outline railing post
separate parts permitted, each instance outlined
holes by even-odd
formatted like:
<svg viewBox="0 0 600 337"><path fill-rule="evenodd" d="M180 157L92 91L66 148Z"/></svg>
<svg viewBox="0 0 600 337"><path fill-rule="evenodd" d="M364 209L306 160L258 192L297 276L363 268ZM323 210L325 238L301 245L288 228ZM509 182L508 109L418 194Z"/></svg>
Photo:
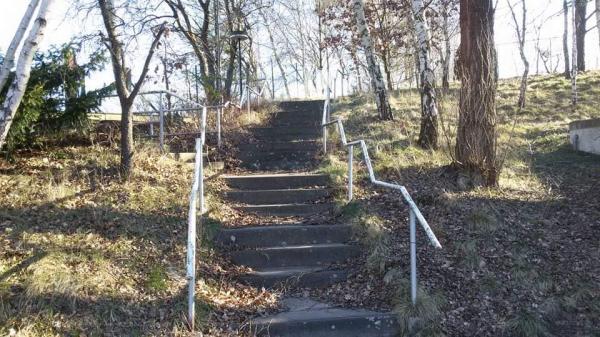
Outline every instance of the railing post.
<svg viewBox="0 0 600 337"><path fill-rule="evenodd" d="M204 187L204 162L203 147L205 143L206 129L207 107L203 107L202 113L201 140L201 148L199 149L201 156L199 171L199 186L201 216L206 210L205 206Z"/></svg>
<svg viewBox="0 0 600 337"><path fill-rule="evenodd" d="M192 189L190 197L190 203L188 217L188 228L186 264L187 270L186 276L188 283L188 322L192 331L195 329L195 297L196 275L196 259L197 211L198 205L197 190ZM194 186L196 183L201 184L202 173L201 169L202 165L202 140L199 138L196 139L196 152L194 174Z"/></svg>
<svg viewBox="0 0 600 337"><path fill-rule="evenodd" d="M249 86L246 90L247 94L247 111L249 115L251 111L250 100L251 97L250 94Z"/></svg>
<svg viewBox="0 0 600 337"><path fill-rule="evenodd" d="M417 297L417 278L416 255L416 216L414 211L411 207L409 210L410 226L410 251L411 285L411 300L413 305L416 305Z"/></svg>
<svg viewBox="0 0 600 337"><path fill-rule="evenodd" d="M163 99L163 95L164 94L160 93L159 98L159 140L160 148L161 152L164 152L164 114Z"/></svg>
<svg viewBox="0 0 600 337"><path fill-rule="evenodd" d="M354 147L355 146L352 145L348 146L348 201L352 201L353 197L353 153Z"/></svg>
<svg viewBox="0 0 600 337"><path fill-rule="evenodd" d="M323 131L323 150L324 154L327 154L327 127L325 126L322 127Z"/></svg>
<svg viewBox="0 0 600 337"><path fill-rule="evenodd" d="M149 118L150 124L150 128L149 130L150 136L154 136L154 126L153 115L154 114L150 113Z"/></svg>
<svg viewBox="0 0 600 337"><path fill-rule="evenodd" d="M217 108L217 143L219 150L221 147L221 120L223 107L221 106Z"/></svg>

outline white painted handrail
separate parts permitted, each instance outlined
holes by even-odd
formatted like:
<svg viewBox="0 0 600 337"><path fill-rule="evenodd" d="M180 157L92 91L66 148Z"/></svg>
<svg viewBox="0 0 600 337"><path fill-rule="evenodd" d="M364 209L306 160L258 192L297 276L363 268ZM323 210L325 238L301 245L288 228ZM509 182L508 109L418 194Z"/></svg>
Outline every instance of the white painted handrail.
<svg viewBox="0 0 600 337"><path fill-rule="evenodd" d="M360 146L368 172L370 182L375 185L399 191L404 201L409 207L410 233L411 276L411 299L413 304L416 304L417 294L416 246L416 222L417 220L425 232L431 244L436 248L442 248L441 244L431 229L428 223L404 186L378 180L375 175L365 140L355 140L348 143L341 118L331 121L329 119L331 102L330 97L330 91L327 87L327 95L324 106L322 118L323 142L323 147L324 153L327 153L327 126L336 125L340 136L342 145L348 149L348 199L350 202L353 198L353 166L354 146Z"/></svg>

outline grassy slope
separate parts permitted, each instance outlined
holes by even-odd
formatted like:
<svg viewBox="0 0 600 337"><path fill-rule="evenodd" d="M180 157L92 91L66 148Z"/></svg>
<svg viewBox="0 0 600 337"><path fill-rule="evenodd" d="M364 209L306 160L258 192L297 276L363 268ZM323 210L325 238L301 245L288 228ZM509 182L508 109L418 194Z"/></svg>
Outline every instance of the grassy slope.
<svg viewBox="0 0 600 337"><path fill-rule="evenodd" d="M120 183L117 175L118 151L103 146L58 148L18 156L15 162L0 161L0 310L0 336L16 332L18 336L97 335L133 336L138 335L185 335L185 251L188 198L192 171L186 166L161 155L147 146L141 146L137 151L135 172L130 182ZM215 254L209 244L204 244L198 257L201 280L198 285L198 324L207 336L237 335L235 324L243 322L245 315L268 309L275 301L275 295L243 286L231 281L226 263Z"/></svg>
<svg viewBox="0 0 600 337"><path fill-rule="evenodd" d="M600 157L573 152L567 143L567 125L569 121L600 116L600 74L588 73L580 78L580 104L576 112L570 108L570 82L560 77L538 77L531 80L528 93L528 107L516 116L518 82L504 81L499 85L498 106L501 157L506 159L499 189L481 189L465 192L457 189L455 173L445 167L451 162L456 116L456 90L442 100L444 125L440 151L424 151L413 146L418 135L419 119L419 97L415 91L402 90L393 95L392 104L396 112L396 122L376 121L373 102L362 96L344 99L336 105L336 114L344 118L349 139L364 138L368 140L377 175L386 180L399 182L407 186L444 246L443 251L435 251L426 245L426 238L420 232L419 267L421 286L439 300L434 307L443 309L437 330L452 336L496 336L503 332L509 335L537 336L547 332L557 335L589 336L599 333L600 319L600 254L598 248L600 233ZM404 289L408 275L407 215L404 206L399 206L398 197L375 191L363 181L358 191L359 201L346 209L355 218L358 214L362 237L366 237L371 252L348 283L332 289L324 295L348 306L395 307L405 314L407 295Z"/></svg>

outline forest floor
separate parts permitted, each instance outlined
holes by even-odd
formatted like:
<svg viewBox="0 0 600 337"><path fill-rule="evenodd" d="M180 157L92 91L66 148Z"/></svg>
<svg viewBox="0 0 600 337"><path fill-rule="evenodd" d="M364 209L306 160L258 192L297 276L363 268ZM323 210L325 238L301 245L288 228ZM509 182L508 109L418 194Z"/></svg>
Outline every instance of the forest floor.
<svg viewBox="0 0 600 337"><path fill-rule="evenodd" d="M368 185L364 166L360 167L358 199L343 208L341 219L355 222L368 249L362 264L356 265L353 278L324 292L315 291L312 295L335 301L341 305L396 310L401 320L417 315L430 324L423 332L425 336L600 336L600 156L574 152L568 143L568 123L574 120L600 117L600 73L587 73L580 78L580 102L575 112L570 105L570 82L558 76L533 77L530 81L527 106L520 114L516 109L518 81L501 81L498 93L498 111L500 136L499 157L505 159L499 188L464 191L457 184L457 174L451 167L457 112L457 89L452 89L442 100L441 118L444 126L440 138L441 150L424 152L414 144L418 136L420 99L417 91L401 90L393 95L392 106L396 113L396 121L381 122L376 118L375 105L364 97L343 98L334 108L334 115L343 118L349 140L366 139L378 178L406 185L444 247L439 251L430 246L426 236L418 229L418 266L422 300L415 311L408 306L409 252L408 212L398 195ZM343 187L346 155L340 148L330 159L322 170L339 175Z"/></svg>
<svg viewBox="0 0 600 337"><path fill-rule="evenodd" d="M428 335L467 336L600 336L600 247L600 157L573 152L567 144L566 129L569 121L600 116L600 73L590 73L580 77L581 102L576 112L570 108L570 82L559 77L534 77L530 83L528 107L518 115L516 109L518 83L504 80L499 87L500 154L506 158L499 189L459 190L455 175L449 168L456 113L455 89L442 102L444 126L440 151L423 151L413 145L418 134L419 98L415 91L401 90L392 97L397 121L377 121L373 102L362 96L345 98L336 103L334 114L343 117L350 139L366 138L378 177L406 185L442 243L443 250L433 250L419 230L419 278L422 291L419 316L439 323ZM75 146L48 146L44 149L19 153L10 160L0 159L0 336L124 336L188 335L185 323L185 254L187 207L192 174L189 166L160 154L152 145L139 145L133 179L122 184L118 176L118 149L113 146L82 144ZM400 318L413 314L407 304L408 231L406 210L396 195L369 187L358 159L356 201L342 207L338 220L354 222L366 246L371 248L355 266L351 280L323 291L301 292L346 306L397 310ZM218 212L218 197L211 195L214 211L206 222L199 260L198 325L206 336L236 336L247 317L277 309L280 293L247 287L234 281L237 271L211 247L210 238L222 220L235 215ZM345 155L339 149L323 163L322 171L336 175L341 187L345 178ZM207 192L218 191L222 183L210 177Z"/></svg>

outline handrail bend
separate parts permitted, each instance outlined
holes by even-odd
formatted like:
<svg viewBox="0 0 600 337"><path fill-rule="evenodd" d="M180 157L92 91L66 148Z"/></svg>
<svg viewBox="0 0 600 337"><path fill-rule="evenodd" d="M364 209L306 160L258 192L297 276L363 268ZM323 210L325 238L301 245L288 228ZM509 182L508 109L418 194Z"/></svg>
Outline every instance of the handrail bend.
<svg viewBox="0 0 600 337"><path fill-rule="evenodd" d="M413 200L405 186L382 181L376 178L366 143L363 139L351 141L348 141L345 132L343 123L341 119L329 120L331 101L329 91L327 87L327 95L324 106L321 125L323 133L323 150L327 154L327 127L335 125L340 135L341 142L344 147L348 149L348 196L349 202L353 197L353 166L354 146L360 146L368 172L370 182L374 185L400 191L404 201L409 207L410 230L411 262L411 295L412 303L416 304L417 291L416 266L416 222L417 220L425 232L431 244L436 248L442 248L441 244L431 229L427 221L416 204Z"/></svg>

